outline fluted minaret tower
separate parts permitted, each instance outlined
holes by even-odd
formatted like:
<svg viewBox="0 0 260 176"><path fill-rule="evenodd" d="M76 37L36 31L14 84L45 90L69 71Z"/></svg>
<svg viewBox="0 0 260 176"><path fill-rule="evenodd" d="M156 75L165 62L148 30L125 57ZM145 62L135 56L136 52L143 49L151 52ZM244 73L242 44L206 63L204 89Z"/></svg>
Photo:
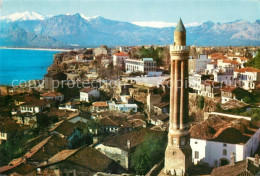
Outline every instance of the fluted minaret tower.
<svg viewBox="0 0 260 176"><path fill-rule="evenodd" d="M170 119L169 124L168 143L167 148L165 154L165 166L164 170L165 174L172 175L187 175L187 171L191 165L192 159L191 160L192 153L190 145L190 139L188 119L188 64L189 48L186 44L186 30L183 24L181 18L178 23L174 32L174 45L170 45L171 65L171 79L170 86L171 84L170 93Z"/></svg>

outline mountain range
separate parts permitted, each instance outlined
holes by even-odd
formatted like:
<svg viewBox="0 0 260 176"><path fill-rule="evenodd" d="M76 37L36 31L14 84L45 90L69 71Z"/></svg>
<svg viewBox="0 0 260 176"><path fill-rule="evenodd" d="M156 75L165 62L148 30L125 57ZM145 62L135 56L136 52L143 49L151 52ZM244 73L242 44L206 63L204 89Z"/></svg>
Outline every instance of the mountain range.
<svg viewBox="0 0 260 176"><path fill-rule="evenodd" d="M174 23L168 23L166 26L165 23L161 23L162 27L158 26L155 27L145 26L146 22L141 24L137 22L132 23L112 20L99 16L89 18L79 13L73 14L64 14L52 16L44 16L34 12L25 12L21 13L17 13L6 16L0 17L0 46L11 47L71 47L75 46L86 47L92 47L102 45L102 44L110 46L123 45L148 45L152 44L157 45L173 44L173 39ZM186 23L187 39L187 44L190 45L218 46L241 45L260 45L260 19L252 23L244 20L238 20L227 23L215 23L211 21L204 22L203 24L194 23L190 25Z"/></svg>

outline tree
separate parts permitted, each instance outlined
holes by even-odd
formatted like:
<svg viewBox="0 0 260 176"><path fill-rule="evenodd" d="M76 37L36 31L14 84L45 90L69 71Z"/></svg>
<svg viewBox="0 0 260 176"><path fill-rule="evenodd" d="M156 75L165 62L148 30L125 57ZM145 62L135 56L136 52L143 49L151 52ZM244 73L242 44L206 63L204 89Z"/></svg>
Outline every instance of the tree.
<svg viewBox="0 0 260 176"><path fill-rule="evenodd" d="M198 107L201 109L205 108L204 107L204 97L203 96L199 96L198 99Z"/></svg>
<svg viewBox="0 0 260 176"><path fill-rule="evenodd" d="M152 167L163 159L165 150L166 148L167 140L167 136L164 134L157 134L151 133L146 136L145 135L145 139L143 143L139 145L133 154L131 161L131 167L135 170L137 175L138 174L143 175L149 171Z"/></svg>
<svg viewBox="0 0 260 176"><path fill-rule="evenodd" d="M243 101L243 102L247 103L251 103L252 102L252 98L250 96L246 96L242 99Z"/></svg>
<svg viewBox="0 0 260 176"><path fill-rule="evenodd" d="M259 49L256 55L256 56L246 63L245 62L245 66L250 67L254 67L260 69L260 51Z"/></svg>

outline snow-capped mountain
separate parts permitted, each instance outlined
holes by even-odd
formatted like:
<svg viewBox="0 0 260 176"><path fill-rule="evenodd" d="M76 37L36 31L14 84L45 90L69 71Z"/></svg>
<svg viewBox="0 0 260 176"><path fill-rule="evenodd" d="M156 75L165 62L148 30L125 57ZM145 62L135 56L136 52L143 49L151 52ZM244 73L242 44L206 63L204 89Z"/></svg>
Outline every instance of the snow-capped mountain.
<svg viewBox="0 0 260 176"><path fill-rule="evenodd" d="M151 45L149 44L162 45L173 43L173 32L175 23L158 23L152 24L142 23L142 24L111 20L100 16L92 17L89 18L82 14L77 13L75 14L68 14L36 18L30 18L27 20L20 20L8 22L0 21L0 46L26 46L37 47L42 46L46 47L55 46L72 46L72 44L86 47L104 44L111 46L122 45ZM215 46L226 45L260 45L260 20L256 20L255 22L250 22L243 20L239 20L227 23L215 23L210 21L200 24L185 24L187 32L187 45L210 45Z"/></svg>
<svg viewBox="0 0 260 176"><path fill-rule="evenodd" d="M5 16L0 17L0 21L1 20L8 22L18 21L33 20L44 20L45 18L44 16L35 12L32 12L27 11L23 12L18 12Z"/></svg>
<svg viewBox="0 0 260 176"><path fill-rule="evenodd" d="M144 27L162 28L167 27L174 27L178 24L176 23L165 22L157 21L141 22L137 22L137 21L135 22L130 22L133 24ZM202 23L193 22L195 23L190 23L184 25L187 27L198 26Z"/></svg>

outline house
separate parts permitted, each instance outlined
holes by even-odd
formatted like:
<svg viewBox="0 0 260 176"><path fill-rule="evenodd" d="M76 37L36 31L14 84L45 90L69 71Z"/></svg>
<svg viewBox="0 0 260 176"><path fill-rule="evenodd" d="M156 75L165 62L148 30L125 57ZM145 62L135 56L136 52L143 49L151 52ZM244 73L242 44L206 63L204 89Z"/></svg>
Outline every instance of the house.
<svg viewBox="0 0 260 176"><path fill-rule="evenodd" d="M115 173L113 174L121 173L125 171L121 166L99 151L93 148L86 146L80 147L82 148L71 150L63 150L59 152L48 160L48 162L44 162L38 166L37 167L37 174L41 175L45 174L50 175L67 175L72 176L81 175L85 175L89 176L93 175L98 172Z"/></svg>
<svg viewBox="0 0 260 176"><path fill-rule="evenodd" d="M123 52L121 52L113 54L113 65L118 67L121 68L125 68L126 60L127 59L129 59L129 55L127 53Z"/></svg>
<svg viewBox="0 0 260 176"><path fill-rule="evenodd" d="M140 72L148 74L146 73L151 72L155 72L156 70L156 61L153 60L153 58L144 58L140 60L134 59L126 59L125 62L125 69L127 73Z"/></svg>
<svg viewBox="0 0 260 176"><path fill-rule="evenodd" d="M109 106L107 102L94 102L93 104L92 102L93 108L92 107L93 111L98 112L103 111L107 111L109 108Z"/></svg>
<svg viewBox="0 0 260 176"><path fill-rule="evenodd" d="M234 71L234 77L236 81L236 84L240 87L246 90L249 90L256 89L257 85L260 84L260 69L255 68L251 67L245 67Z"/></svg>
<svg viewBox="0 0 260 176"><path fill-rule="evenodd" d="M76 143L81 139L83 138L83 129L78 128L75 123L70 122L67 120L63 120L54 124L54 126L48 131L52 134L57 134L62 137L67 139L69 142L68 147L69 145L69 148L73 147L74 143Z"/></svg>
<svg viewBox="0 0 260 176"><path fill-rule="evenodd" d="M207 64L211 62L211 61L212 60L208 59L208 55L206 54L199 54L198 59L190 59L188 60L189 66L189 73L205 73L206 67L207 69Z"/></svg>
<svg viewBox="0 0 260 176"><path fill-rule="evenodd" d="M36 166L43 162L48 160L49 158L53 156L61 150L65 149L67 146L67 140L56 135L51 135L46 138L33 147L28 150L24 155L19 158L13 159L8 165L0 167L0 175L36 175L35 170L35 166Z"/></svg>
<svg viewBox="0 0 260 176"><path fill-rule="evenodd" d="M91 101L91 98L96 98L100 96L100 93L96 90L92 88L88 87L87 87L85 88L84 88L80 90L80 101L89 102Z"/></svg>
<svg viewBox="0 0 260 176"><path fill-rule="evenodd" d="M150 119L150 123L154 125L162 125L166 123L169 119L169 114L160 114L158 115L151 115Z"/></svg>
<svg viewBox="0 0 260 176"><path fill-rule="evenodd" d="M204 96L206 97L213 98L220 95L220 83L216 82L212 80L204 80L206 81L202 81L200 86L200 90L198 91L198 95Z"/></svg>
<svg viewBox="0 0 260 176"><path fill-rule="evenodd" d="M108 116L103 116L98 118L100 126L100 129L102 133L116 133L130 131L133 129L132 124L127 121L126 117L119 115L118 116L114 115L106 115Z"/></svg>
<svg viewBox="0 0 260 176"><path fill-rule="evenodd" d="M169 114L169 106L170 106L169 102L160 102L162 103L154 104L154 112L156 115L165 114Z"/></svg>
<svg viewBox="0 0 260 176"><path fill-rule="evenodd" d="M40 99L49 100L53 100L61 102L64 100L64 95L60 93L56 92L47 92L45 93L40 95Z"/></svg>
<svg viewBox="0 0 260 176"><path fill-rule="evenodd" d="M229 164L231 161L230 157L232 153L235 153L235 160L236 162L244 160L248 157L254 155L259 145L260 139L260 130L258 126L254 123L244 118L236 117L238 118L232 118L224 115L220 116L211 114L208 119L202 122L191 127L190 132L190 143L192 150L192 160L194 164L206 164L212 167L217 167Z"/></svg>
<svg viewBox="0 0 260 176"><path fill-rule="evenodd" d="M214 81L222 84L223 85L228 85L230 86L235 84L234 77L234 72L235 68L233 67L218 67L213 73L214 77Z"/></svg>
<svg viewBox="0 0 260 176"><path fill-rule="evenodd" d="M0 121L0 145L4 143L10 139L16 132L18 130L19 126L15 121L9 118L1 118Z"/></svg>
<svg viewBox="0 0 260 176"><path fill-rule="evenodd" d="M109 103L109 108L110 110L114 110L122 112L129 112L134 111L132 112L137 112L137 108L138 108L137 104L117 104L113 101L114 102Z"/></svg>
<svg viewBox="0 0 260 176"><path fill-rule="evenodd" d="M129 95L122 95L121 94L120 99L122 103L130 104L135 103L135 99L133 98Z"/></svg>
<svg viewBox="0 0 260 176"><path fill-rule="evenodd" d="M248 107L249 108L250 105L235 99L232 99L227 102L221 105L221 108L224 110L241 109L245 109L246 111Z"/></svg>
<svg viewBox="0 0 260 176"><path fill-rule="evenodd" d="M12 116L13 118L14 119L15 119L18 124L27 125L25 126L30 126L32 128L36 128L37 126L37 118L36 114L32 113L27 113L29 112L23 113L19 113L19 111L16 115Z"/></svg>
<svg viewBox="0 0 260 176"><path fill-rule="evenodd" d="M129 169L130 165L130 159L131 151L132 151L139 145L144 141L144 138L147 133L152 132L147 129L142 128L140 129L139 129L128 132L121 134L108 137L103 141L101 143L94 145L95 149L99 150L99 151L115 161L119 164L126 169Z"/></svg>
<svg viewBox="0 0 260 176"><path fill-rule="evenodd" d="M107 55L108 54L107 47L105 46L101 46L99 47L94 49L94 55L97 56L102 54L103 55Z"/></svg>
<svg viewBox="0 0 260 176"><path fill-rule="evenodd" d="M242 161L237 162L233 161L230 165L227 165L216 168L214 168L211 174L211 176L243 176L241 175L250 176L255 176L259 175L260 171L259 162L259 158L257 154L255 157L255 159L248 158ZM232 158L235 158L233 155Z"/></svg>
<svg viewBox="0 0 260 176"><path fill-rule="evenodd" d="M62 110L66 110L70 111L77 112L78 110L75 105L77 103L73 102L70 101L66 103L59 106L59 109Z"/></svg>
<svg viewBox="0 0 260 176"><path fill-rule="evenodd" d="M67 118L68 121L75 124L75 123L80 122L87 123L91 118L91 114L88 112L79 112L81 113L77 113L72 115L68 117Z"/></svg>
<svg viewBox="0 0 260 176"><path fill-rule="evenodd" d="M230 86L225 86L221 88L221 102L222 104L228 102L229 100L236 99L236 96L234 92L235 90L239 89L238 87Z"/></svg>
<svg viewBox="0 0 260 176"><path fill-rule="evenodd" d="M69 117L76 115L78 115L78 113L77 112L69 111L65 109L50 108L50 110L46 112L45 111L45 115L49 117L50 118L58 118L59 121L63 120Z"/></svg>
<svg viewBox="0 0 260 176"><path fill-rule="evenodd" d="M28 98L25 103L21 104L20 107L20 112L23 113L29 112L30 113L38 113L43 112L45 108L49 108L51 107L51 103L49 101L45 100L41 100L34 98Z"/></svg>

